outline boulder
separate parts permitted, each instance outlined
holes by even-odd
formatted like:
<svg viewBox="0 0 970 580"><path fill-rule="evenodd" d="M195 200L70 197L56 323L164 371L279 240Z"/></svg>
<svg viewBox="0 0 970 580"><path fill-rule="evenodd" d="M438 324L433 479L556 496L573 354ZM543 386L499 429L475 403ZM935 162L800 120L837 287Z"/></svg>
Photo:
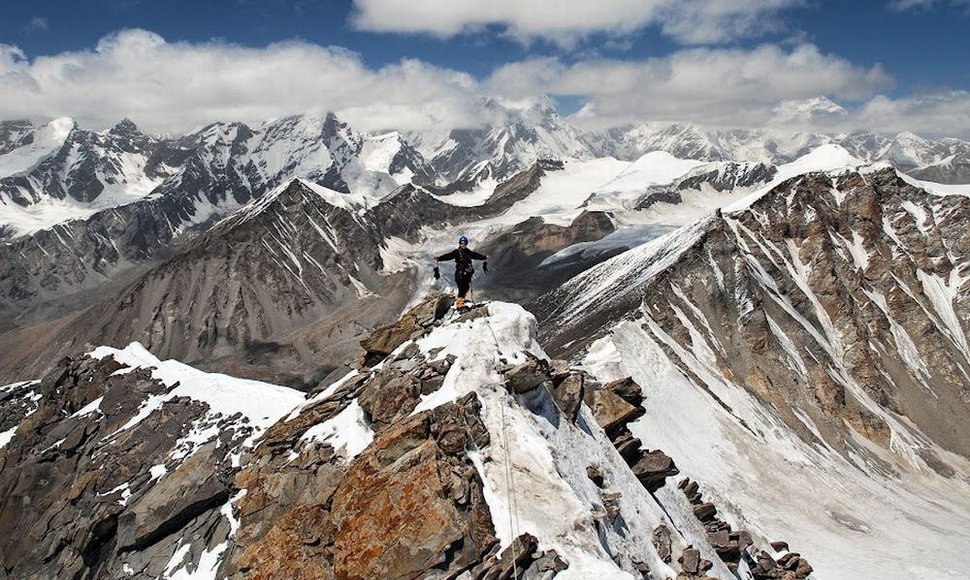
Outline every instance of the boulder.
<svg viewBox="0 0 970 580"><path fill-rule="evenodd" d="M632 405L637 407L641 406L643 401L642 388L630 377L626 377L603 385L602 390L609 391L615 394Z"/></svg>
<svg viewBox="0 0 970 580"><path fill-rule="evenodd" d="M682 566L683 571L689 574L697 574L700 569L700 555L699 551L691 546L687 546L682 553L682 554L678 561Z"/></svg>
<svg viewBox="0 0 970 580"><path fill-rule="evenodd" d="M551 391L553 397L564 417L571 422L575 422L581 408L583 401L585 376L581 373L572 373L557 381L553 380L553 387Z"/></svg>
<svg viewBox="0 0 970 580"><path fill-rule="evenodd" d="M705 502L705 503L694 506L693 511L695 517L702 522L711 521L717 513L717 510L713 503Z"/></svg>
<svg viewBox="0 0 970 580"><path fill-rule="evenodd" d="M749 532L742 530L735 532L730 533L730 539L738 543L740 549L743 551L753 544L751 536Z"/></svg>
<svg viewBox="0 0 970 580"><path fill-rule="evenodd" d="M510 392L517 394L522 394L535 388L544 382L550 379L549 366L547 362L527 353L527 360L505 372L506 381L506 385Z"/></svg>
<svg viewBox="0 0 970 580"><path fill-rule="evenodd" d="M422 384L420 380L408 374L404 374L393 368L385 370L367 382L363 387L358 399L361 407L373 422L379 427L390 424L395 418L407 415L418 405L422 391Z"/></svg>
<svg viewBox="0 0 970 580"><path fill-rule="evenodd" d="M642 456L631 468L633 472L648 491L654 492L664 485L666 477L678 474L679 471L671 458L659 450L652 450Z"/></svg>
<svg viewBox="0 0 970 580"><path fill-rule="evenodd" d="M657 552L659 558L666 563L670 563L672 551L671 550L671 537L670 530L666 525L662 524L654 529L651 539L653 545Z"/></svg>
<svg viewBox="0 0 970 580"><path fill-rule="evenodd" d="M769 543L774 551L779 552L787 552L790 548L788 543L784 541L773 541Z"/></svg>
<svg viewBox="0 0 970 580"><path fill-rule="evenodd" d="M611 436L615 435L618 430L629 422L642 414L642 409L632 405L615 393L607 390L595 390L587 389L585 393L585 401L592 411L597 423Z"/></svg>
<svg viewBox="0 0 970 580"><path fill-rule="evenodd" d="M628 465L636 463L640 458L642 454L642 442L637 438L633 437L628 430L624 429L618 437L613 441L614 445L618 452Z"/></svg>
<svg viewBox="0 0 970 580"><path fill-rule="evenodd" d="M451 297L443 294L431 294L421 303L409 310L398 320L375 330L366 338L359 342L364 350L361 360L362 366L367 367L375 366L408 340L415 338L426 333L436 320L440 319L447 313L451 303Z"/></svg>
<svg viewBox="0 0 970 580"><path fill-rule="evenodd" d="M536 537L526 533L515 538L510 546L500 553L494 553L485 561L473 568L470 572L469 577L475 580L510 580L516 578L526 578L540 580L550 580L559 572L568 568L568 564L553 550L538 552L538 541Z"/></svg>

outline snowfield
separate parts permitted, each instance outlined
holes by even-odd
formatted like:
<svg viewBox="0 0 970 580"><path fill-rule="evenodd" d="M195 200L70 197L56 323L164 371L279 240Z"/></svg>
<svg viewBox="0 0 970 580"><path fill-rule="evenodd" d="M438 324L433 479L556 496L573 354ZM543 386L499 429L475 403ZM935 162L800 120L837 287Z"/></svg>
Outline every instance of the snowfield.
<svg viewBox="0 0 970 580"><path fill-rule="evenodd" d="M766 542L782 538L811 562L818 578L851 580L871 577L914 580L964 578L970 564L970 485L966 479L943 477L928 469L916 469L904 455L889 454L861 438L857 439L900 471L895 478L866 462L850 462L831 448L809 445L796 437L772 411L741 388L721 378L719 396L735 411L733 416L684 376L637 322L624 322L590 349L583 366L603 381L631 375L644 390L646 414L630 426L646 446L661 448L673 458L684 475L701 483L704 494L732 524L746 528ZM964 467L970 474L970 464L937 447L933 451ZM698 361L691 370L709 378L714 370ZM738 420L744 420L752 430L745 429Z"/></svg>

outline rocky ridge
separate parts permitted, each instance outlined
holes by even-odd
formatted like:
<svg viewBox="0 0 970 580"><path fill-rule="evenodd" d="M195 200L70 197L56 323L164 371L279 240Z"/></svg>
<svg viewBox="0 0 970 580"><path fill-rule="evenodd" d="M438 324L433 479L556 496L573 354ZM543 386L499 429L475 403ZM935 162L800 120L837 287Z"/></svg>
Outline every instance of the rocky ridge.
<svg viewBox="0 0 970 580"><path fill-rule="evenodd" d="M4 530L18 530L18 534L6 534L0 554L0 576L7 578L116 578L133 576L158 577L171 573L186 558L202 565L221 554L233 523L229 509L234 472L238 471L240 456L278 415L303 397L297 392L277 387L204 374L174 362L161 363L136 344L124 350L100 349L89 355L65 359L40 381L29 385L30 392L17 396L17 389L5 388L2 406L6 417L24 400L34 406L18 423L0 451L0 517ZM264 399L252 406L238 399L260 397Z"/></svg>
<svg viewBox="0 0 970 580"><path fill-rule="evenodd" d="M2 568L9 577L101 577L168 578L192 573L237 578L441 577L446 578L585 577L594 572L614 577L671 576L702 578L689 570L696 545L714 575L731 575L703 534L690 528L692 513L687 498L669 500L656 493L675 470L653 471L629 467L607 433L621 433L643 403L638 385L628 379L602 386L582 371L546 358L535 342L535 319L513 304L494 303L461 316L448 311L441 297L431 297L367 342L363 365L336 381L324 381L307 396L274 386L201 373L174 361L161 362L136 344L122 351L100 348L90 355L65 360L39 382L4 387L3 415L18 415L16 400L40 400L0 451L0 520L29 531L23 536L2 539ZM660 549L651 540L662 525L668 530ZM233 413L232 402L258 397ZM634 465L657 454L643 450Z"/></svg>
<svg viewBox="0 0 970 580"><path fill-rule="evenodd" d="M964 274L967 267L966 196L933 194L912 185L891 168L865 172L811 173L788 180L734 211L719 213L596 266L536 302L545 345L554 356L577 357L599 371L602 378L631 375L642 385L653 385L647 398L695 409L693 418L677 426L665 412L649 413L629 426L634 436L657 441L720 494L731 495L737 521L754 512L770 517L758 504L770 495L763 481L773 481L799 505L825 505L826 519L801 521L797 506L785 512L800 543L829 541L834 550L845 530L863 530L859 543L879 551L891 545L916 556L891 533L896 515L862 508L880 504L881 493L906 488L913 537L934 546L935 501L943 501L955 513L966 514L966 506L951 493L939 494L939 486L962 486L968 467L966 441L967 354L963 348L968 320ZM833 484L868 490L852 495L814 493L813 484L776 478L781 464L794 461L813 469L801 475L826 489ZM719 472L679 443L688 439L719 457L733 457ZM843 562L826 561L826 551L812 553L812 566L828 574L846 573ZM856 574L874 574L868 566L886 566L886 559L851 563ZM737 480L751 483L738 493Z"/></svg>

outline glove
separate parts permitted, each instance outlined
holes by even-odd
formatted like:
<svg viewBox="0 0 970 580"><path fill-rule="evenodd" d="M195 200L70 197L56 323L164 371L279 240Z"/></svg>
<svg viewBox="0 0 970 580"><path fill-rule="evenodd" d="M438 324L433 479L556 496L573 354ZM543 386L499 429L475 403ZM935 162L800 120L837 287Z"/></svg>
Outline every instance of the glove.
<svg viewBox="0 0 970 580"><path fill-rule="evenodd" d="M483 273L487 274L488 272L488 265L487 261L485 262L483 262Z"/></svg>
<svg viewBox="0 0 970 580"><path fill-rule="evenodd" d="M440 272L438 267L436 265L433 270L433 275L436 280L440 278Z"/></svg>

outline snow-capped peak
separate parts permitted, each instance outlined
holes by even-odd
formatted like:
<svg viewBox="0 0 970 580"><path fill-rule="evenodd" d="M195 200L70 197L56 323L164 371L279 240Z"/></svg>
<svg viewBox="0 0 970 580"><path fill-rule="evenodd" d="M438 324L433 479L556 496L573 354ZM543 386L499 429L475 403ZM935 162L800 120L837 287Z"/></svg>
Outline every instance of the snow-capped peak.
<svg viewBox="0 0 970 580"><path fill-rule="evenodd" d="M67 117L61 117L51 121L34 130L32 142L0 156L0 178L9 176L28 171L53 154L60 150L70 134L76 127L75 121Z"/></svg>
<svg viewBox="0 0 970 580"><path fill-rule="evenodd" d="M773 112L773 117L769 125L786 125L809 124L834 120L847 114L846 110L840 105L825 96L821 96L803 100L793 100L785 101L776 106Z"/></svg>

